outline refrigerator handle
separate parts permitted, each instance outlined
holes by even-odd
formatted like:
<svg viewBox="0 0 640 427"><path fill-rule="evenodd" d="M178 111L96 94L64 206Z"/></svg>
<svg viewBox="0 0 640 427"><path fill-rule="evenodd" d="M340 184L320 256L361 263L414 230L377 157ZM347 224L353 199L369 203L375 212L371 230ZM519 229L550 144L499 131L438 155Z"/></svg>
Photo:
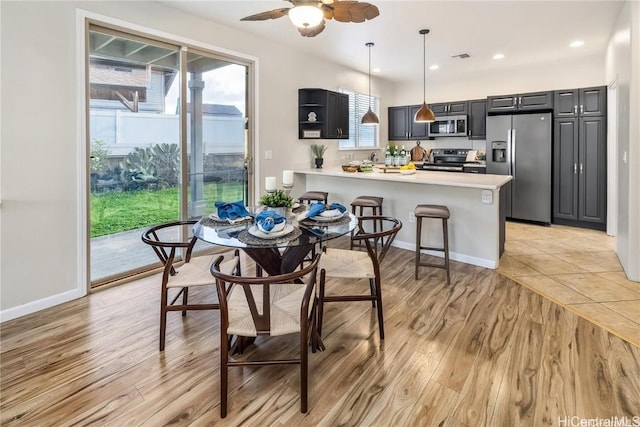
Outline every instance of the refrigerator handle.
<svg viewBox="0 0 640 427"><path fill-rule="evenodd" d="M512 176L512 158L511 151L512 153L511 134L511 129L507 129L507 153L506 153L508 165L508 174Z"/></svg>
<svg viewBox="0 0 640 427"><path fill-rule="evenodd" d="M511 132L512 132L511 143L511 159L513 181L514 180L516 179L516 167L515 163L516 157L516 129L512 129Z"/></svg>

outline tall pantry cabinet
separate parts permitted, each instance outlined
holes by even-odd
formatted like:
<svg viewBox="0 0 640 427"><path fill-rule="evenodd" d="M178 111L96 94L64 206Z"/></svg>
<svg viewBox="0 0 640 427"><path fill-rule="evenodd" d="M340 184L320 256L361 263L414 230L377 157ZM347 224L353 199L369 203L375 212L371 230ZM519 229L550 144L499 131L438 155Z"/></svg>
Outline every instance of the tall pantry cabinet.
<svg viewBox="0 0 640 427"><path fill-rule="evenodd" d="M606 158L606 87L588 88L554 91L554 133L553 222L556 223L605 230L606 226L606 193L607 181Z"/></svg>

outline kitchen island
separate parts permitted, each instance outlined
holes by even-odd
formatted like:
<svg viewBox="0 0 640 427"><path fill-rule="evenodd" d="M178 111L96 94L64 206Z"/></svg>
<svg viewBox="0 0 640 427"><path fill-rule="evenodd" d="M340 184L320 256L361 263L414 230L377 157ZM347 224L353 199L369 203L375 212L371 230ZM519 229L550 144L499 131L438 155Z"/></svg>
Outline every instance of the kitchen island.
<svg viewBox="0 0 640 427"><path fill-rule="evenodd" d="M311 190L329 191L329 202L338 202L348 207L354 198L361 195L367 195L383 197L383 214L399 218L404 224L393 245L414 252L416 227L413 212L417 204L433 204L447 206L452 214L449 220L449 246L451 259L457 261L494 269L498 267L500 256L504 249L504 232L506 192L500 190L511 181L511 176L427 171L417 171L413 174L383 173L374 168L374 172L345 172L338 168L295 170L295 195ZM423 220L422 237L423 246L442 246L442 229L441 220Z"/></svg>

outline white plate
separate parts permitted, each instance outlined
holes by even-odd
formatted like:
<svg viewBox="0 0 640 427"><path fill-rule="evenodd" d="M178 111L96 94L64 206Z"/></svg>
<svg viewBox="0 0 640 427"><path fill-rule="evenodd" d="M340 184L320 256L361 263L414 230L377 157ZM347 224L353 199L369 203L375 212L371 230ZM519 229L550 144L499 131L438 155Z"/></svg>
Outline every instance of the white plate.
<svg viewBox="0 0 640 427"><path fill-rule="evenodd" d="M328 218L341 217L343 213L338 209L333 209L331 210L326 210L322 212L319 214L320 216Z"/></svg>
<svg viewBox="0 0 640 427"><path fill-rule="evenodd" d="M329 222L337 220L343 217L346 213L346 212L342 213L337 214L339 215L327 216L323 216L322 213L319 215L312 217L308 217L309 220L320 222Z"/></svg>
<svg viewBox="0 0 640 427"><path fill-rule="evenodd" d="M293 204L291 209L296 209L300 207L300 203L297 202Z"/></svg>
<svg viewBox="0 0 640 427"><path fill-rule="evenodd" d="M400 170L400 174L405 175L411 175L416 173L416 171L414 170L408 169L410 170Z"/></svg>
<svg viewBox="0 0 640 427"><path fill-rule="evenodd" d="M285 228L281 231L269 233L265 233L259 230L256 225L252 225L248 230L248 233L256 237L264 239L273 239L284 236L294 231L294 227L290 224L286 224Z"/></svg>

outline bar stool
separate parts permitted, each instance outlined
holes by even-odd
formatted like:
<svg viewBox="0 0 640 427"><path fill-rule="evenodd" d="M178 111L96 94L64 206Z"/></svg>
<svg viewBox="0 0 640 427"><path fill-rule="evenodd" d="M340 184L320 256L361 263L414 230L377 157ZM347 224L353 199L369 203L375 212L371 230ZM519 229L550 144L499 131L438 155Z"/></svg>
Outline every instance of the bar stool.
<svg viewBox="0 0 640 427"><path fill-rule="evenodd" d="M303 194L298 199L300 203L305 203L305 202L309 204L313 202L322 202L327 205L328 197L328 192L314 191L308 191Z"/></svg>
<svg viewBox="0 0 640 427"><path fill-rule="evenodd" d="M382 216L382 208L383 198L375 196L367 196L365 195L356 197L351 203L352 210L352 214L356 215L357 208L359 208L358 216L363 216L363 212L364 208L371 208L371 215L376 216ZM375 233L377 230L377 224L375 221L373 224ZM353 238L350 243L350 249L354 248Z"/></svg>
<svg viewBox="0 0 640 427"><path fill-rule="evenodd" d="M445 206L424 204L420 204L415 207L414 213L416 218L417 229L416 234L415 271L415 279L418 280L418 270L419 266L425 266L445 269L447 274L447 285L450 285L450 268L448 242L448 228L447 221L450 217L449 209ZM442 219L443 235L444 248L432 247L426 247L421 245L422 218ZM423 262L420 261L421 253L421 249L439 251L444 252L444 264L438 264Z"/></svg>

